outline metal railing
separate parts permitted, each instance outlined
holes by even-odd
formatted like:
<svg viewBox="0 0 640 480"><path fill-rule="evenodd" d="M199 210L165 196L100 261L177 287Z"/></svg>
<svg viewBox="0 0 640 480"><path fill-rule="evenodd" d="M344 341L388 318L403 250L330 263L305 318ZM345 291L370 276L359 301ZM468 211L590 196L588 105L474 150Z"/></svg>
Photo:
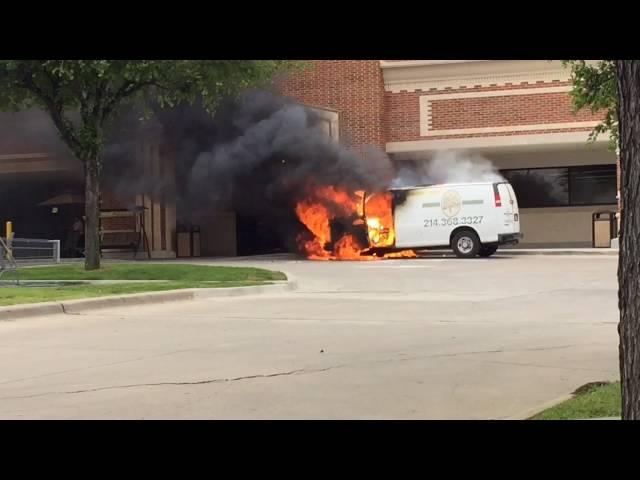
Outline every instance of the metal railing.
<svg viewBox="0 0 640 480"><path fill-rule="evenodd" d="M4 238L2 250L8 248L10 253L16 264L41 263L60 263L60 240L31 239L25 238L18 238L14 237L8 242ZM3 258L7 258L6 252L2 251Z"/></svg>
<svg viewBox="0 0 640 480"><path fill-rule="evenodd" d="M11 246L11 238L7 239L0 237L0 279L6 271L17 271L17 265L12 255ZM19 283L19 277L17 277L16 282Z"/></svg>

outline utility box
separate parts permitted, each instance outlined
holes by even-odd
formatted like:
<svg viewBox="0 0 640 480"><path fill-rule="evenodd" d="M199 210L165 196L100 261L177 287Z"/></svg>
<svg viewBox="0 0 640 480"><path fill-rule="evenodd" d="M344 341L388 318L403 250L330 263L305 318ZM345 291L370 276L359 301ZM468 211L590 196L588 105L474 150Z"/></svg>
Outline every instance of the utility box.
<svg viewBox="0 0 640 480"><path fill-rule="evenodd" d="M191 252L193 257L201 257L201 243L200 226L192 226L191 231L191 248L192 246Z"/></svg>
<svg viewBox="0 0 640 480"><path fill-rule="evenodd" d="M189 257L192 255L191 242L191 233L186 229L182 227L178 227L176 237L177 235L177 246L176 257Z"/></svg>
<svg viewBox="0 0 640 480"><path fill-rule="evenodd" d="M592 240L593 248L611 248L611 242L613 238L616 238L617 234L617 221L615 213L616 212L607 211L603 212L595 212L592 216Z"/></svg>

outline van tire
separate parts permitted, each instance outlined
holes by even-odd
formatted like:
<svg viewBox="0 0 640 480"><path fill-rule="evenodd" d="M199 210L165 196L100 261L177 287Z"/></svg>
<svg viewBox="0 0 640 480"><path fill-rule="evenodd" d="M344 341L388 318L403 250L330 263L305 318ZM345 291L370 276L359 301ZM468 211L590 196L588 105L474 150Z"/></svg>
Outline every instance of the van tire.
<svg viewBox="0 0 640 480"><path fill-rule="evenodd" d="M491 244L487 245L482 245L479 252L479 256L484 258L489 257L495 253L498 249L498 245L494 244Z"/></svg>
<svg viewBox="0 0 640 480"><path fill-rule="evenodd" d="M458 258L473 258L479 253L481 245L478 235L473 230L465 229L457 232L452 238L451 247Z"/></svg>

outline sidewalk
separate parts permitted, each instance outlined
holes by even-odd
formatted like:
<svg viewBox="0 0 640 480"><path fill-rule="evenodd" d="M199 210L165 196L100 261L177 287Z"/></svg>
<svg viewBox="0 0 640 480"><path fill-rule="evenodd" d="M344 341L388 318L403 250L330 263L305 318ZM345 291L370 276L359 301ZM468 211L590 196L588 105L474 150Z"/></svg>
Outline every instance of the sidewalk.
<svg viewBox="0 0 640 480"><path fill-rule="evenodd" d="M608 248L549 248L531 249L509 248L498 249L498 254L527 255L609 255L616 256L620 253L618 249Z"/></svg>
<svg viewBox="0 0 640 480"><path fill-rule="evenodd" d="M609 248L533 248L529 249L517 248L499 248L496 255L593 255L618 256L619 249ZM293 253L280 253L276 254L266 254L249 256L227 257L199 257L203 260L209 261L214 260L230 260L234 261L255 260L261 260L284 261L293 260L304 261L305 259L300 256ZM444 255L454 257L453 251L446 249L435 249L433 250L417 250L418 257L435 255L440 256ZM180 258L175 260L190 263L198 258Z"/></svg>

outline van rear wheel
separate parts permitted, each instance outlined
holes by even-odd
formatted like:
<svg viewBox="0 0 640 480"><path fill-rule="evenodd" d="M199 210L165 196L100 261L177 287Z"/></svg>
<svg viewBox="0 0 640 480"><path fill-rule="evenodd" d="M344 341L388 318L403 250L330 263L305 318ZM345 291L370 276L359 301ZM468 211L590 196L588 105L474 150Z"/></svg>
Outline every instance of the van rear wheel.
<svg viewBox="0 0 640 480"><path fill-rule="evenodd" d="M479 256L482 257L489 257L495 253L497 252L498 246L498 245L493 244L495 245L482 245L479 252Z"/></svg>
<svg viewBox="0 0 640 480"><path fill-rule="evenodd" d="M462 230L454 235L451 246L456 256L460 258L473 258L480 252L480 241L478 236L473 230Z"/></svg>

